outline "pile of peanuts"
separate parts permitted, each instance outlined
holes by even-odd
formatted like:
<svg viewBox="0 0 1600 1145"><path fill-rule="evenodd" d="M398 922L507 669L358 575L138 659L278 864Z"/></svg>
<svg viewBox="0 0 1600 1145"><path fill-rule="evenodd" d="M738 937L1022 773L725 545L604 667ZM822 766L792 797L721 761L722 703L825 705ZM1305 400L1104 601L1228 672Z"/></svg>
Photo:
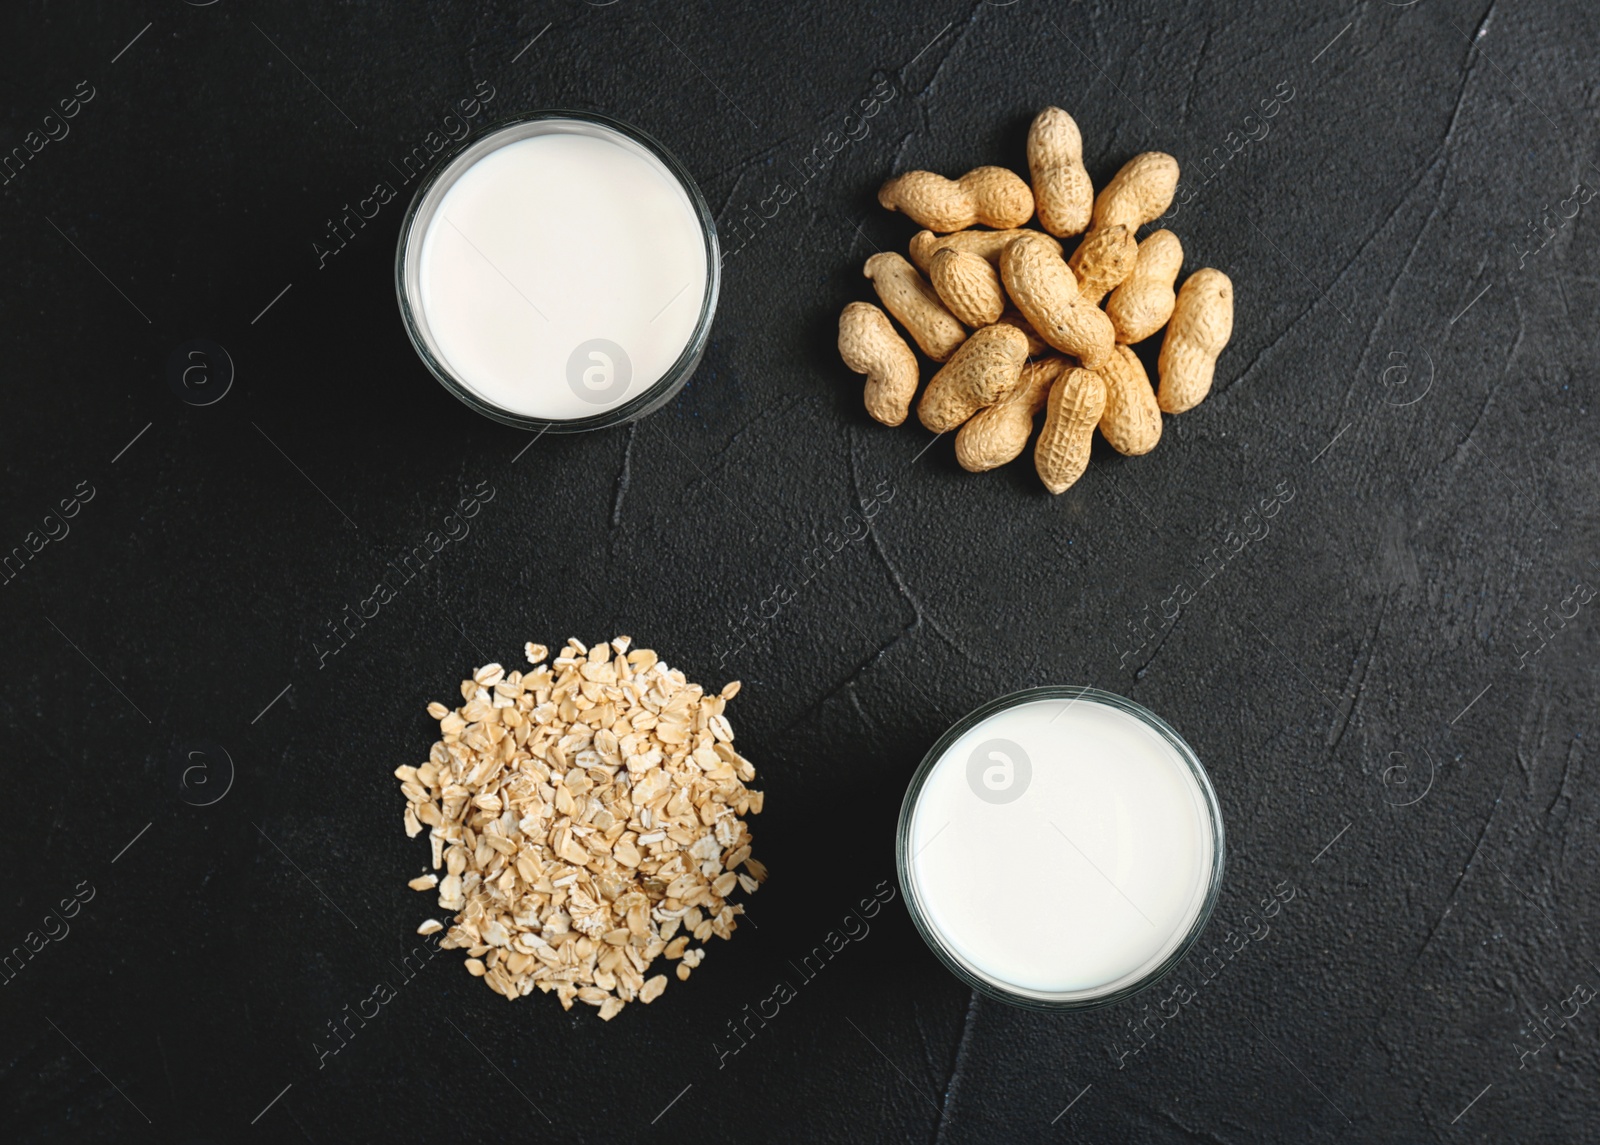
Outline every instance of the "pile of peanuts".
<svg viewBox="0 0 1600 1145"><path fill-rule="evenodd" d="M1142 455L1155 448L1162 431L1162 412L1178 414L1196 406L1211 389L1215 362L1232 334L1232 283L1220 270L1200 268L1174 290L1184 254L1176 235L1161 229L1138 242L1135 232L1167 211L1178 184L1179 163L1167 153L1147 152L1130 159L1097 196L1083 164L1081 132L1069 113L1051 106L1034 118L1026 144L1033 187L1005 167L981 166L954 180L926 171L910 171L884 183L878 201L926 228L910 241L911 262L896 253L877 253L863 268L883 304L926 356L941 364L916 406L921 424L938 434L957 429L956 458L970 472L988 471L1021 455L1041 408L1047 415L1035 448L1035 466L1046 488L1059 495L1081 477L1087 466L1095 427L1122 455ZM917 357L877 305L854 301L840 314L839 349L846 365L867 377L864 402L871 417L892 427L904 422L920 382ZM1132 346L1166 326L1155 391ZM1058 239L1084 235L1069 259ZM1042 231L1022 227L1036 212Z"/></svg>

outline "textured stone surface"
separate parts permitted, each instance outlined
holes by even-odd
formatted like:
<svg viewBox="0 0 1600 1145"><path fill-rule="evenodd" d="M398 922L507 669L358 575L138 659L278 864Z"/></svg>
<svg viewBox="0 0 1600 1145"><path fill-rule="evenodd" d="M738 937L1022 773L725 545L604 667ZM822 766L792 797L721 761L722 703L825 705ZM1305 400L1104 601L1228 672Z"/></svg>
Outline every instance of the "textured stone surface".
<svg viewBox="0 0 1600 1145"><path fill-rule="evenodd" d="M1586 6L1441 2L1355 6L991 5L237 5L9 5L0 148L20 147L82 79L95 94L2 188L3 547L19 545L83 481L94 495L0 592L9 805L0 947L15 949L76 886L92 896L0 990L9 1140L410 1140L454 1134L601 1140L1579 1141L1594 1136L1598 1018L1584 1009L1551 1038L1574 986L1596 987L1595 605L1531 638L1596 572L1594 209L1593 77L1599 25ZM539 996L512 1007L440 956L407 983L398 967L430 900L406 889L426 851L403 836L392 767L421 758L432 728L422 709L476 663L517 660L523 641L630 634L707 684L745 681L731 714L769 796L756 847L774 874L734 943L716 943L696 977L607 1025ZM1194 197L1171 221L1189 259L1233 277L1238 319L1212 395L1141 459L1097 448L1087 477L1060 499L1044 495L1027 458L983 477L958 470L950 441L871 423L833 347L838 309L871 293L859 265L915 230L873 200L891 170L1022 164L1027 123L1048 102L1073 112L1097 183L1142 149L1175 153ZM1137 698L1179 728L1209 765L1228 819L1230 870L1205 945L1235 956L1178 971L1196 997L1160 1029L1167 992L1076 1018L1032 1015L971 998L922 945L896 897L809 982L795 968L893 869L892 827L909 773L943 728L992 695L1045 682L1088 683ZM401 331L391 286L394 243L407 196L398 165L482 81L493 117L541 105L601 109L657 134L696 172L731 252L705 364L677 400L636 427L534 443L461 407L424 372ZM469 529L319 668L319 634L474 489L493 492ZM195 337L226 346L238 378L214 405L185 405L166 381L168 355ZM378 213L321 266L315 246L346 207ZM381 981L395 992L337 1053L327 1025L363 1008ZM1264 132L1206 180L1201 155ZM796 995L765 1022L750 1016L785 978ZM818 836L842 790L856 818ZM1263 923L1259 904L1277 888L1295 897Z"/></svg>

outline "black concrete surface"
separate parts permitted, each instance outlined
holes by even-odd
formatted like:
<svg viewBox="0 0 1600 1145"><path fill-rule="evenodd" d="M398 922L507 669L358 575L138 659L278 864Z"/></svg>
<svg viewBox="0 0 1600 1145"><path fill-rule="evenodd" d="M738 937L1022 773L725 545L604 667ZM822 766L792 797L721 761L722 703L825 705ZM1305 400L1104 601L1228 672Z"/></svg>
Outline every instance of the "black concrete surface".
<svg viewBox="0 0 1600 1145"><path fill-rule="evenodd" d="M0 587L6 806L0 950L17 951L0 988L0 1105L7 1141L614 1141L1575 1142L1600 1140L1595 760L1596 394L1596 11L1582 3L903 4L42 4L4 10L0 315L0 550L26 550ZM429 901L406 888L426 849L403 835L393 767L422 758L433 726L422 709L478 662L516 662L524 641L631 634L707 685L744 680L731 714L768 797L755 840L773 874L733 943L716 943L696 977L607 1024L538 995L512 1006L467 977L455 952L403 969ZM892 170L1022 164L1028 121L1051 102L1077 117L1097 182L1139 150L1167 149L1184 163L1186 202L1172 220L1190 260L1233 276L1238 316L1213 395L1140 460L1097 451L1084 481L1051 499L1024 461L982 477L959 470L949 440L871 422L832 345L839 308L870 293L859 266L915 229L875 206L875 187ZM942 729L989 697L1041 683L1085 683L1133 697L1173 723L1207 762L1227 817L1230 868L1213 924L1169 987L1087 1016L1044 1016L973 998L924 948L896 896L810 980L793 966L894 875L892 829L907 777ZM544 105L595 109L641 125L681 156L715 208L729 258L705 363L675 402L633 427L539 440L473 415L430 378L403 336L391 282L407 155L485 88L487 120ZM469 494L482 509L419 577L330 655L325 632ZM335 247L328 227L384 183L398 192ZM215 371L175 387L168 364L199 339ZM343 1043L328 1033L383 983L394 994Z"/></svg>

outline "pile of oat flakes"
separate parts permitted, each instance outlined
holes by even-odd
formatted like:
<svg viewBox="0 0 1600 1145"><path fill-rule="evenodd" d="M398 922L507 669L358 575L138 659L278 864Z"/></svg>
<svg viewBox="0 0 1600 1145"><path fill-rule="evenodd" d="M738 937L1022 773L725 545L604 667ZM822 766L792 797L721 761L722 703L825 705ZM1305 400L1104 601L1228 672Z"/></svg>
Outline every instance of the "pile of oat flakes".
<svg viewBox="0 0 1600 1145"><path fill-rule="evenodd" d="M411 880L413 890L437 890L440 909L456 912L441 947L467 949L466 968L508 999L553 990L565 1009L577 1000L597 1007L607 1021L631 1001L652 1002L668 984L666 974L645 975L658 955L678 961L677 978L685 981L702 960L711 934L729 939L744 906L726 901L737 886L752 894L767 873L750 855L751 835L743 816L761 812L764 794L746 789L755 767L732 747L733 731L722 710L740 689L737 681L710 696L647 649L629 650L629 637L589 647L571 638L550 666L546 647L527 644L528 673L487 665L461 684L462 706L428 705L442 732L423 765L395 769L408 804L403 817L409 837L430 827L433 873ZM432 918L417 928L425 936L446 928Z"/></svg>

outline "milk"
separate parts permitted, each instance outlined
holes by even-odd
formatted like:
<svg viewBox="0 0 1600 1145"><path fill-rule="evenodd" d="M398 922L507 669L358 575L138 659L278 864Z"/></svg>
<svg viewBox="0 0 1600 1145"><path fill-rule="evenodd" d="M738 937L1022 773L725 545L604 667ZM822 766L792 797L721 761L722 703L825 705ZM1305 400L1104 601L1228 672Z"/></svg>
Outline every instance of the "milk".
<svg viewBox="0 0 1600 1145"><path fill-rule="evenodd" d="M710 243L685 186L658 156L620 132L584 121L555 119L538 122L535 134L460 157L469 164L440 178L443 193L424 225L416 277L417 323L435 356L459 384L494 407L526 417L558 421L592 417L642 395L673 368L694 335L707 299Z"/></svg>
<svg viewBox="0 0 1600 1145"><path fill-rule="evenodd" d="M906 853L910 896L939 943L967 970L1005 991L1038 997L1088 998L1126 987L1155 971L1186 939L1209 900L1213 863L1220 843L1213 830L1208 793L1177 748L1142 720L1109 704L1081 697L1037 699L989 715L954 741L935 763L910 810Z"/></svg>

